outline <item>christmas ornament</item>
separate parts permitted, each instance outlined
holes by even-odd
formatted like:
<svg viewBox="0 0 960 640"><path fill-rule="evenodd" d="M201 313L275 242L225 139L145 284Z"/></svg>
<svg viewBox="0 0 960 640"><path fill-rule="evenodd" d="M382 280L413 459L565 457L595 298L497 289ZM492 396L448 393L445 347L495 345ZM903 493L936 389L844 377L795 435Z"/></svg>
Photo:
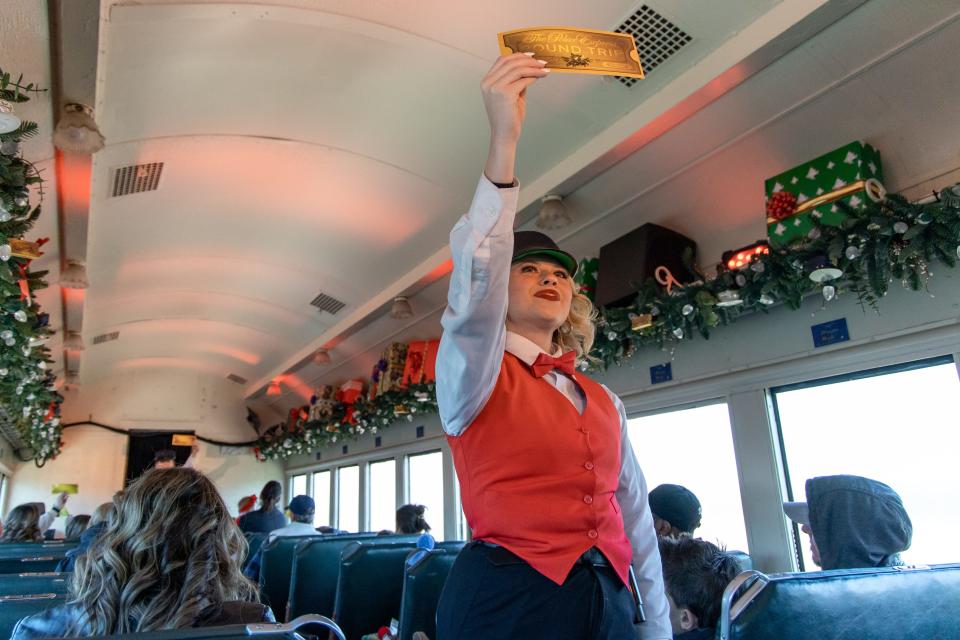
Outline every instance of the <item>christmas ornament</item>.
<svg viewBox="0 0 960 640"><path fill-rule="evenodd" d="M845 251L845 255L847 259L852 261L858 258L861 254L860 249L857 247L852 245L847 247Z"/></svg>
<svg viewBox="0 0 960 640"><path fill-rule="evenodd" d="M750 269L756 273L763 273L765 270L765 266L762 261L758 261L751 264Z"/></svg>
<svg viewBox="0 0 960 640"><path fill-rule="evenodd" d="M695 310L693 306L689 304L687 304L682 307L681 311L682 315L687 316L691 315L694 311Z"/></svg>
<svg viewBox="0 0 960 640"><path fill-rule="evenodd" d="M834 298L836 294L836 288L832 285L825 285L822 290L822 295L826 301L830 301Z"/></svg>
<svg viewBox="0 0 960 640"><path fill-rule="evenodd" d="M27 206L29 202L28 198L24 195L19 195L14 197L13 201L16 206L21 208Z"/></svg>
<svg viewBox="0 0 960 640"><path fill-rule="evenodd" d="M769 306L774 304L775 302L773 298L767 294L762 294L759 298L760 303Z"/></svg>
<svg viewBox="0 0 960 640"><path fill-rule="evenodd" d="M815 240L821 237L822 233L818 227L814 227L810 229L807 235L808 239Z"/></svg>
<svg viewBox="0 0 960 640"><path fill-rule="evenodd" d="M8 261L11 256L12 251L9 244L0 245L0 260L4 261Z"/></svg>
<svg viewBox="0 0 960 640"><path fill-rule="evenodd" d="M893 228L894 232L898 234L903 234L908 231L909 227L906 222L901 221L897 221L899 222L894 223Z"/></svg>
<svg viewBox="0 0 960 640"><path fill-rule="evenodd" d="M0 203L0 222L8 222L12 217L9 211L4 207L2 203Z"/></svg>
<svg viewBox="0 0 960 640"><path fill-rule="evenodd" d="M684 332L683 328L679 327L676 328L672 330L672 334L678 339L682 339L684 336Z"/></svg>
<svg viewBox="0 0 960 640"><path fill-rule="evenodd" d="M631 321L631 331L639 331L647 328L653 325L653 321L652 314L632 314Z"/></svg>
<svg viewBox="0 0 960 640"><path fill-rule="evenodd" d="M13 105L8 101L0 99L0 134L6 134L17 130L21 125L21 120L13 112Z"/></svg>
<svg viewBox="0 0 960 640"><path fill-rule="evenodd" d="M766 206L766 210L768 221L778 221L793 215L796 209L797 201L798 197L794 194L786 191L780 191L773 194L768 200Z"/></svg>
<svg viewBox="0 0 960 640"><path fill-rule="evenodd" d="M731 307L743 304L743 301L737 291L733 290L725 290L718 293L717 296L718 301L715 306L722 307Z"/></svg>
<svg viewBox="0 0 960 640"><path fill-rule="evenodd" d="M747 282L746 277L742 274L738 274L735 279L737 286L741 287L745 286Z"/></svg>
<svg viewBox="0 0 960 640"><path fill-rule="evenodd" d="M13 315L16 320L20 322L27 322L27 317L26 313L22 310L16 310Z"/></svg>

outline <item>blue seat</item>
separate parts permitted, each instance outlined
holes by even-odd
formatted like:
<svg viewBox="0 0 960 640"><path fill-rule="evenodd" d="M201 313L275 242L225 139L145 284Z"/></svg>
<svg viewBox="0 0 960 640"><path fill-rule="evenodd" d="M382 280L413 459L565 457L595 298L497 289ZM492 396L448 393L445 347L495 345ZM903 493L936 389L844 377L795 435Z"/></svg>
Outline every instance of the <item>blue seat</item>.
<svg viewBox="0 0 960 640"><path fill-rule="evenodd" d="M243 564L246 565L249 561L259 550L265 541L266 541L269 534L258 532L248 532L244 534L248 544L248 551Z"/></svg>
<svg viewBox="0 0 960 640"><path fill-rule="evenodd" d="M346 547L342 553L338 578L333 618L342 629L346 637L351 640L359 639L364 634L375 632L381 626L388 624L391 619L399 619L404 579L405 562L410 552L416 550L415 541L390 543L356 542Z"/></svg>
<svg viewBox="0 0 960 640"><path fill-rule="evenodd" d="M411 640L414 632L422 631L430 638L436 638L436 611L443 586L458 555L465 545L462 541L440 543L413 564L406 566L399 618L398 640Z"/></svg>
<svg viewBox="0 0 960 640"><path fill-rule="evenodd" d="M259 582L262 603L269 605L278 619L283 618L287 603L291 574L293 557L296 546L302 542L310 540L314 536L279 536L263 544L261 551Z"/></svg>
<svg viewBox="0 0 960 640"><path fill-rule="evenodd" d="M388 540L410 542L416 540L416 536L388 536L378 537L370 532L361 534L329 535L308 539L296 547L290 581L286 619L292 619L305 614L317 614L329 617L333 615L341 553L345 547L358 541L368 540L379 542Z"/></svg>
<svg viewBox="0 0 960 640"><path fill-rule="evenodd" d="M45 610L65 603L66 598L63 594L49 593L37 593L35 594L28 594L6 595L0 596L0 638L9 638L18 621L23 618Z"/></svg>
<svg viewBox="0 0 960 640"><path fill-rule="evenodd" d="M50 572L55 571L59 563L65 556L67 551L73 547L65 547L49 549L39 545L35 548L32 548L15 555L5 556L0 556L0 574Z"/></svg>
<svg viewBox="0 0 960 640"><path fill-rule="evenodd" d="M29 573L0 575L0 596L45 593L66 594L69 588L71 573L44 572L46 573Z"/></svg>
<svg viewBox="0 0 960 640"><path fill-rule="evenodd" d="M805 573L790 573L767 575L754 571L742 572L727 588L724 594L719 629L721 640L754 640L773 638L780 640L852 640L953 639L960 638L960 563L928 566L839 570Z"/></svg>
<svg viewBox="0 0 960 640"><path fill-rule="evenodd" d="M202 640L215 638L219 640L237 639L255 637L261 640L303 640L303 638L327 638L329 633L330 640L346 640L338 626L330 620L321 616L304 616L288 623L263 623L182 629L112 635L106 637L116 640Z"/></svg>
<svg viewBox="0 0 960 640"><path fill-rule="evenodd" d="M736 559L740 567L741 572L754 569L752 559L746 552L736 550L728 551L728 553Z"/></svg>

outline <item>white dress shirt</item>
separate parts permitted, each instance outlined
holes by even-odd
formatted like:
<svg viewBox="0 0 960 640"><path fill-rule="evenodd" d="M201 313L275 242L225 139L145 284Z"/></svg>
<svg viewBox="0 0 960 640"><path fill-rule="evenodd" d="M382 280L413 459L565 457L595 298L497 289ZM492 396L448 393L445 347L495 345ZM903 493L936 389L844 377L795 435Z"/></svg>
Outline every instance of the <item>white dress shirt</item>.
<svg viewBox="0 0 960 640"><path fill-rule="evenodd" d="M495 387L506 350L528 365L533 363L542 350L529 339L506 330L508 283L513 250L513 228L519 191L518 187L499 189L483 176L480 181L469 211L455 225L449 237L454 264L446 308L441 321L444 329L439 347L437 366L437 393L440 417L445 431L451 436L460 436L479 414ZM661 566L653 520L648 503L646 483L628 438L625 409L619 398L604 386L620 416L621 436L621 467L616 497L621 507L625 530L633 550L633 564L644 604L647 622L639 626L641 639L667 640L672 638L668 604L664 591ZM582 413L585 403L583 392L573 379L552 370L543 377L554 386Z"/></svg>

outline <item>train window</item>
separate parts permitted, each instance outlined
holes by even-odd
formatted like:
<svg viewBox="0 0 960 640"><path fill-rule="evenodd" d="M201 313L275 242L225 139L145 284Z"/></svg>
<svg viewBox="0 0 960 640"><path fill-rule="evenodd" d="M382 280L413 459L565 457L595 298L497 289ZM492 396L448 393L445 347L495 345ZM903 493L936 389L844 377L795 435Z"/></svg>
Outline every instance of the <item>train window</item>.
<svg viewBox="0 0 960 640"><path fill-rule="evenodd" d="M720 544L731 550L748 551L747 540L729 414L725 402L690 408L683 408L661 413L634 418L628 421L628 435L650 490L663 483L679 484L687 487L698 497L702 508L702 522L695 535Z"/></svg>
<svg viewBox="0 0 960 640"><path fill-rule="evenodd" d="M290 484L290 499L295 496L300 495L307 495L307 474L292 476Z"/></svg>
<svg viewBox="0 0 960 640"><path fill-rule="evenodd" d="M960 390L957 366L947 357L780 388L772 390L780 432L791 500L805 500L805 481L812 477L840 474L860 475L886 483L900 494L913 525L912 547L901 555L906 563L945 563L959 560L954 539L960 527L960 476L955 455L960 448L960 430L955 429L956 401ZM801 569L815 570L806 536L796 533L802 554Z"/></svg>
<svg viewBox="0 0 960 640"><path fill-rule="evenodd" d="M326 525L330 525L331 499L331 472L328 470L313 473L313 497L315 501L316 507L315 515L313 525L317 527Z"/></svg>
<svg viewBox="0 0 960 640"><path fill-rule="evenodd" d="M359 486L359 465L352 465L338 468L338 515L337 528L350 532L358 532L360 528L359 517L359 501L360 497Z"/></svg>
<svg viewBox="0 0 960 640"><path fill-rule="evenodd" d="M444 495L442 461L442 454L439 450L431 452L407 456L407 502L415 504L420 504L426 507L425 518L431 527L431 534L440 541L444 538Z"/></svg>
<svg viewBox="0 0 960 640"><path fill-rule="evenodd" d="M370 463L368 467L369 479L367 485L369 489L369 522L368 529L375 532L383 530L394 531L396 524L396 463L394 459L389 459Z"/></svg>

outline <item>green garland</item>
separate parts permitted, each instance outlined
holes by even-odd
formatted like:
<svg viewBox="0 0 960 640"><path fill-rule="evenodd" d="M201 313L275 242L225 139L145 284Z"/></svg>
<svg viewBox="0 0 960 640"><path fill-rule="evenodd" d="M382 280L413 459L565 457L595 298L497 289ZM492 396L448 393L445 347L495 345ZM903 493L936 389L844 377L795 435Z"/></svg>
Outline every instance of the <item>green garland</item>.
<svg viewBox="0 0 960 640"><path fill-rule="evenodd" d="M954 268L960 255L960 186L944 191L939 201L919 206L894 195L859 212L837 202L848 214L842 227L824 226L816 219L808 237L758 257L744 270L730 270L721 265L713 277L701 274L701 280L669 293L652 279L645 282L630 306L600 310L597 334L587 369L601 370L620 364L640 347L675 345L698 334L708 340L714 328L735 322L743 314L768 311L779 302L796 311L806 296L819 290L828 302L841 291L853 292L864 307L875 308L895 279L911 290L924 289L931 276L928 265L935 260ZM336 403L325 421L297 421L291 430L276 425L260 439L254 451L260 460L288 458L387 427L395 422L437 412L434 383L384 393L371 401L364 399L353 405L353 422L346 420L348 406ZM812 262L842 271L842 277L819 283L811 280L809 266ZM743 301L737 306L717 305L733 298ZM649 326L633 330L647 323L637 321L649 314Z"/></svg>
<svg viewBox="0 0 960 640"><path fill-rule="evenodd" d="M437 412L435 383L410 385L406 388L382 393L372 400L362 398L352 405L337 403L333 404L330 414L322 420L297 420L289 432L284 425L277 425L266 432L259 440L254 452L260 460L284 458L313 451L349 438L356 438L366 433L375 433L402 419L412 422L417 416L429 415Z"/></svg>
<svg viewBox="0 0 960 640"><path fill-rule="evenodd" d="M41 311L33 296L36 291L47 286L43 278L47 272L29 272L29 260L10 255L10 239L21 239L33 226L40 214L40 206L30 207L28 190L32 184L39 187L42 200L42 180L37 169L20 155L20 141L37 133L37 123L23 122L17 130L0 135L0 419L16 427L38 466L57 455L61 449L60 405L63 399L54 389L55 376L47 369L51 362L50 352L43 342L53 333L48 327L49 316ZM27 93L38 91L32 84L22 85L22 77L12 82L10 75L0 70L0 99L14 103L22 103L29 100ZM25 279L31 296L24 300L20 281Z"/></svg>
<svg viewBox="0 0 960 640"><path fill-rule="evenodd" d="M846 216L842 227L823 226L817 218L808 236L782 248L771 248L769 255L759 254L747 268L732 271L721 264L713 278L702 275L699 281L669 293L652 279L646 281L630 306L600 310L596 338L591 354L593 361L588 368L603 370L620 363L641 347L675 345L698 334L708 340L714 328L735 322L742 314L765 312L779 302L796 311L806 296L819 290L827 302L843 291L853 292L862 306L875 308L895 279L911 290L924 289L931 276L928 265L935 260L954 268L960 255L960 188L945 189L940 200L927 204L914 204L895 194L858 212L838 201ZM820 262L843 273L836 279L819 283L811 280L809 264ZM652 321L647 327L633 330L639 316L649 313ZM739 306L727 307L717 304L731 295L743 301Z"/></svg>

